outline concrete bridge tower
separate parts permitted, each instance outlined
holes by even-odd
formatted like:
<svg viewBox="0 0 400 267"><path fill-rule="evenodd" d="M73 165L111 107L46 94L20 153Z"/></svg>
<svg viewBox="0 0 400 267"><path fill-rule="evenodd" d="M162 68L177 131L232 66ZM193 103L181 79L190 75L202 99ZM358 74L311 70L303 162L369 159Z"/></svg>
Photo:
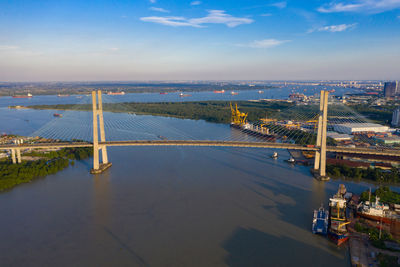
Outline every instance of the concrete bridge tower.
<svg viewBox="0 0 400 267"><path fill-rule="evenodd" d="M329 180L330 178L326 176L326 151L327 129L327 124L328 102L328 98L329 92L321 90L320 101L320 105L318 123L318 131L317 136L316 147L320 149L315 153L314 172L315 177L321 180Z"/></svg>
<svg viewBox="0 0 400 267"><path fill-rule="evenodd" d="M100 173L104 171L112 165L112 163L108 162L108 158L106 145L99 145L98 135L100 127L100 138L101 142L105 142L105 136L104 123L102 101L102 95L101 90L97 90L97 98L96 95L96 91L92 91L92 98L93 120L93 168L91 171L92 174L96 174ZM99 151L101 150L102 159L102 163L99 162Z"/></svg>

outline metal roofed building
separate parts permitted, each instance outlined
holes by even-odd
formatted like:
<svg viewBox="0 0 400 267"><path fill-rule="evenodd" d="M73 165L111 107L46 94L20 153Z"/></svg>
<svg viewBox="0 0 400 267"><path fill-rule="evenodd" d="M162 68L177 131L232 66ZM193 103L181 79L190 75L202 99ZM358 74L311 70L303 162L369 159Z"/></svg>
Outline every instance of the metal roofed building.
<svg viewBox="0 0 400 267"><path fill-rule="evenodd" d="M327 132L327 136L337 141L345 141L350 140L354 137L353 136L346 134L342 134L335 132Z"/></svg>
<svg viewBox="0 0 400 267"><path fill-rule="evenodd" d="M333 125L334 131L341 133L350 134L364 132L387 132L389 129L389 127L373 123L345 123L343 124L339 124Z"/></svg>

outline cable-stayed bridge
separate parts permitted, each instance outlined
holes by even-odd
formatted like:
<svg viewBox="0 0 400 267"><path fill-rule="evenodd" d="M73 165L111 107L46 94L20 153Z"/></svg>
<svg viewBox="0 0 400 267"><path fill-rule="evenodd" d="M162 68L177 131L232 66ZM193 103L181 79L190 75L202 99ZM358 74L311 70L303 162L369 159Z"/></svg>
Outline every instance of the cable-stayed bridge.
<svg viewBox="0 0 400 267"><path fill-rule="evenodd" d="M185 131L178 127L150 120L147 121L134 114L123 114L124 119L119 118L106 121L103 115L102 91L92 92L92 109L91 120L75 120L69 116L74 111L65 111L62 119L56 118L34 132L32 136L45 136L51 141L39 143L12 145L0 145L0 149L8 149L12 151L12 158L14 163L21 162L21 150L36 148L92 147L94 152L92 173L99 173L111 166L108 158L107 147L116 146L182 146L205 147L240 147L285 149L307 151L311 151L315 153L314 169L318 171L320 177L325 177L326 159L326 152L376 155L400 157L400 150L384 146L365 146L351 147L327 145L327 132L334 124L349 123L363 123L369 121L344 105L328 114L328 92L321 91L319 107L311 108L307 106L301 108L307 112L296 113L294 108L279 111L283 114L294 114L291 123L287 122L285 125L276 120L265 120L257 124L256 129L267 129L269 134L259 134L260 131L247 131L243 133L233 127L229 136L215 134L214 140L210 138L198 138L195 133L202 131L200 127L194 131ZM168 138L156 134L159 128L167 128ZM361 144L370 144L371 141L360 135L356 139ZM87 117L90 113L85 110L79 113ZM74 129L73 124L81 124L79 130ZM75 135L79 139L85 141L73 142ZM65 128L61 131L56 131L60 126ZM62 140L73 140L67 143ZM86 134L86 138L80 137ZM113 100L110 96L108 100ZM100 155L102 160L100 164Z"/></svg>

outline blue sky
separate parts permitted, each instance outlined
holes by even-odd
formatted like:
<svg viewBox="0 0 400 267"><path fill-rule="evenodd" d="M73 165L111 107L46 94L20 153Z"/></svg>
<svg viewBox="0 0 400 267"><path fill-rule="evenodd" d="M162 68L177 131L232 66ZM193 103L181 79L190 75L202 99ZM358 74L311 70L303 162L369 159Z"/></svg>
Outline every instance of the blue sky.
<svg viewBox="0 0 400 267"><path fill-rule="evenodd" d="M186 1L180 0L172 1L160 0L124 1L24 0L0 0L0 81L57 81L108 80L219 80L257 79L262 80L301 79L305 80L334 79L400 79L400 0L339 0L277 1L261 0Z"/></svg>

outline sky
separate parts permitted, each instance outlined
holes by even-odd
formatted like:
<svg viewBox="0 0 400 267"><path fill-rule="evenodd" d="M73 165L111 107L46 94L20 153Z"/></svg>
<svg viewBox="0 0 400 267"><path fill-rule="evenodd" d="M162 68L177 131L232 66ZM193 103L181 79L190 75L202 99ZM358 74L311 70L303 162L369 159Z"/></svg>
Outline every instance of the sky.
<svg viewBox="0 0 400 267"><path fill-rule="evenodd" d="M400 79L400 0L289 0L285 1L255 0L188 0L109 0L34 0L0 0L0 81L123 81L144 80L389 80Z"/></svg>

